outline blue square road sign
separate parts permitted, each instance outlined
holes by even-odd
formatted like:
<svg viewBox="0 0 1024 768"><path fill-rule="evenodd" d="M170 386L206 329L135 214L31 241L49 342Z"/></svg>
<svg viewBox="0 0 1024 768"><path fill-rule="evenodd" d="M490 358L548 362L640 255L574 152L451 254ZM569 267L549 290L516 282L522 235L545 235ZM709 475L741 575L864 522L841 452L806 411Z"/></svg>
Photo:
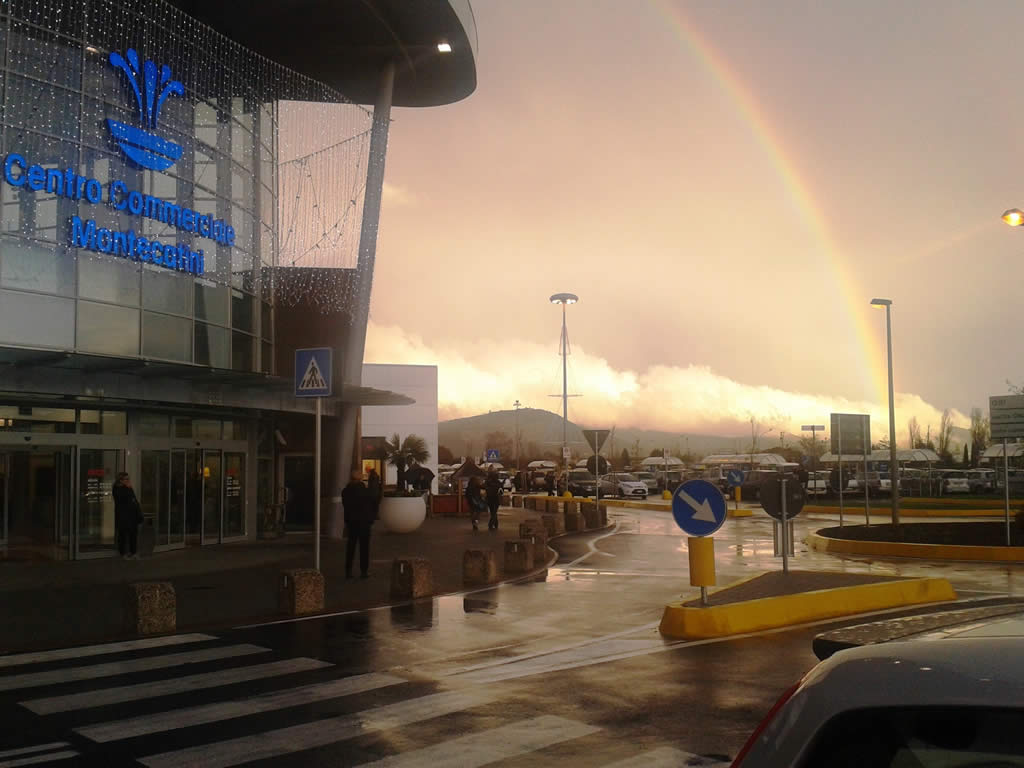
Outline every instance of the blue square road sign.
<svg viewBox="0 0 1024 768"><path fill-rule="evenodd" d="M294 388L296 397L326 397L332 395L332 348L316 348L299 349L295 351L295 369Z"/></svg>

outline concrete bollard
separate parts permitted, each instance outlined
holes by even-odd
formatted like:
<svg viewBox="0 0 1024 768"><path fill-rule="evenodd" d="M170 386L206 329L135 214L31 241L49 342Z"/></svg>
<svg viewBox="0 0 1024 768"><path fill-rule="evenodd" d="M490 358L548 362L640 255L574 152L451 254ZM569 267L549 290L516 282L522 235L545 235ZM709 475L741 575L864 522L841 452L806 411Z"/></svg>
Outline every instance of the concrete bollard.
<svg viewBox="0 0 1024 768"><path fill-rule="evenodd" d="M501 500L501 506L509 507L512 503L511 499L511 495L506 493L502 495Z"/></svg>
<svg viewBox="0 0 1024 768"><path fill-rule="evenodd" d="M416 599L432 595L434 591L433 587L432 572L430 562L424 558L414 557L396 558L393 562L391 574L391 599L402 600Z"/></svg>
<svg viewBox="0 0 1024 768"><path fill-rule="evenodd" d="M581 511L585 522L586 529L595 529L601 527L601 520L600 511L597 504L592 503L581 507Z"/></svg>
<svg viewBox="0 0 1024 768"><path fill-rule="evenodd" d="M496 582L498 578L498 571L495 551L490 550L466 550L463 556L463 584L469 586L483 585Z"/></svg>
<svg viewBox="0 0 1024 768"><path fill-rule="evenodd" d="M608 509L606 505L599 505L599 518L601 527L608 527Z"/></svg>
<svg viewBox="0 0 1024 768"><path fill-rule="evenodd" d="M173 585L169 582L141 582L128 584L125 610L126 630L132 634L142 636L176 632L176 595Z"/></svg>
<svg viewBox="0 0 1024 768"><path fill-rule="evenodd" d="M558 514L561 510L563 502L556 498L549 498L546 502L546 508L544 511L549 514ZM565 503L572 503L567 500Z"/></svg>
<svg viewBox="0 0 1024 768"><path fill-rule="evenodd" d="M322 573L313 569L294 569L283 572L278 595L279 610L283 613L290 615L300 615L324 611L324 581Z"/></svg>
<svg viewBox="0 0 1024 768"><path fill-rule="evenodd" d="M549 539L565 533L565 517L561 514L543 514L542 519Z"/></svg>
<svg viewBox="0 0 1024 768"><path fill-rule="evenodd" d="M529 541L533 549L532 557L535 567L539 567L547 563L548 559L547 537L545 531L540 531L530 536L526 541Z"/></svg>
<svg viewBox="0 0 1024 768"><path fill-rule="evenodd" d="M529 510L536 510L536 498L532 496L525 496L523 499L523 508Z"/></svg>
<svg viewBox="0 0 1024 768"><path fill-rule="evenodd" d="M533 553L533 544L529 541L520 540L518 541L506 541L504 548L504 571L506 575L513 575L527 573L534 568Z"/></svg>
<svg viewBox="0 0 1024 768"><path fill-rule="evenodd" d="M518 495L512 496L512 506L515 508L523 508L523 503L524 497Z"/></svg>
<svg viewBox="0 0 1024 768"><path fill-rule="evenodd" d="M565 530L567 533L578 532L585 530L583 517L577 512L567 512L564 517L565 526Z"/></svg>

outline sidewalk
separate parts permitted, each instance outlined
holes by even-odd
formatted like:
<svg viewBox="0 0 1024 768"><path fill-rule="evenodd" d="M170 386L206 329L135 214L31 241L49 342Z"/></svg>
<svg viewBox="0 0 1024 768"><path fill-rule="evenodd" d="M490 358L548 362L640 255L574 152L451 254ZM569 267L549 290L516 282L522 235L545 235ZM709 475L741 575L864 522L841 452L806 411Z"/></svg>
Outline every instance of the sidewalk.
<svg viewBox="0 0 1024 768"><path fill-rule="evenodd" d="M214 629L281 617L277 604L281 570L313 567L312 535L292 535L284 538L162 552L142 560L109 559L33 564L0 562L0 646L0 653L106 641L123 636L125 584L141 581L171 581L176 589L178 630ZM500 579L503 575L504 541L518 538L520 521L540 517L535 511L503 507L499 512L499 531L488 532L485 518L479 532L473 532L469 518L428 518L417 532L393 535L376 524L371 538L369 579L344 578L345 541L321 540L321 568L325 581L325 607L327 611L355 610L389 603L391 563L395 557L418 556L430 560L437 595L462 590L462 554L469 549L489 549L496 552Z"/></svg>

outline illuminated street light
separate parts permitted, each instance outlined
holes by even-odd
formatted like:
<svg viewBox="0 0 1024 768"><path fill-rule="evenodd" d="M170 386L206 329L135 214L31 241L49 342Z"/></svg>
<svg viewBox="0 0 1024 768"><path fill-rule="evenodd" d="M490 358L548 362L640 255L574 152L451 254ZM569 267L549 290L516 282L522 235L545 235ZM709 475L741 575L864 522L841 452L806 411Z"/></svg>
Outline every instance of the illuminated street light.
<svg viewBox="0 0 1024 768"><path fill-rule="evenodd" d="M892 339L891 326L891 309L892 301L888 299L876 298L871 300L871 305L877 308L884 308L886 312L887 347L888 355L888 383L889 417L890 467L890 490L892 517L892 525L899 525L899 476L895 430ZM865 475L865 484L868 479Z"/></svg>
<svg viewBox="0 0 1024 768"><path fill-rule="evenodd" d="M1018 209L1014 208L1004 212L1001 217L1004 222L1010 226L1016 227L1024 224L1024 212Z"/></svg>
<svg viewBox="0 0 1024 768"><path fill-rule="evenodd" d="M445 41L437 43L437 48L438 52L443 53L448 53L452 52L452 48L451 44Z"/></svg>
<svg viewBox="0 0 1024 768"><path fill-rule="evenodd" d="M566 306L577 303L579 299L577 295L569 293L557 293L550 297L550 303L562 305L562 312L563 316L561 342L561 349L563 360L563 430L562 455L566 470L568 470L567 443L567 368L568 338L566 322ZM595 464L595 475L599 469Z"/></svg>

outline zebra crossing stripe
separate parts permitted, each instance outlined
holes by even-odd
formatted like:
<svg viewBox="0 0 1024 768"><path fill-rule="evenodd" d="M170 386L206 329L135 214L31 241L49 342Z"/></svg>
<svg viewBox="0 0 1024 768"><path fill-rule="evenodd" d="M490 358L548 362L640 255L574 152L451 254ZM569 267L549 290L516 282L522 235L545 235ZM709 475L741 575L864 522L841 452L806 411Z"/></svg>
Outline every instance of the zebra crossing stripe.
<svg viewBox="0 0 1024 768"><path fill-rule="evenodd" d="M84 666L52 670L36 673L26 673L0 677L0 691L9 691L55 684L94 679L129 673L167 668L192 663L198 663L266 652L267 648L246 644L208 648L197 651L178 653Z"/></svg>
<svg viewBox="0 0 1024 768"><path fill-rule="evenodd" d="M547 715L456 738L425 748L411 751L366 764L360 768L433 768L455 760L460 768L475 768L522 755L562 742L599 732L600 728L555 716Z"/></svg>
<svg viewBox="0 0 1024 768"><path fill-rule="evenodd" d="M429 695L348 715L324 719L252 735L139 758L139 762L152 768L184 768L201 764L205 768L225 768L247 762L279 756L336 743L369 733L397 728L493 702L494 697L484 692L471 690L450 692Z"/></svg>
<svg viewBox="0 0 1024 768"><path fill-rule="evenodd" d="M4 751L0 751L0 759L12 757L61 748L69 746L69 742L61 741L13 749Z"/></svg>
<svg viewBox="0 0 1024 768"><path fill-rule="evenodd" d="M332 699L407 682L405 679L383 674L371 673L278 691L253 697L190 707L117 721L113 721L75 729L77 733L97 742L107 742L227 720Z"/></svg>
<svg viewBox="0 0 1024 768"><path fill-rule="evenodd" d="M0 768L13 768L65 759L77 756L79 752L72 750L63 751L50 753L0 762Z"/></svg>
<svg viewBox="0 0 1024 768"><path fill-rule="evenodd" d="M70 746L67 742L55 742L8 750L0 752L0 768L12 768L69 758L78 755L77 751L66 749L58 751L51 751ZM3 758L14 758L9 760Z"/></svg>
<svg viewBox="0 0 1024 768"><path fill-rule="evenodd" d="M209 635L193 633L103 644L60 649L48 651L5 655L0 655L0 668L94 656L136 650L141 650L217 639Z"/></svg>
<svg viewBox="0 0 1024 768"><path fill-rule="evenodd" d="M228 669L152 682L87 691L79 693L24 701L20 705L37 714L44 715L98 707L217 687L232 684L280 676L332 666L330 663L308 658L296 658L269 663Z"/></svg>
<svg viewBox="0 0 1024 768"><path fill-rule="evenodd" d="M604 768L677 768L681 766L692 766L696 768L727 768L730 763L717 761L687 752L669 747L660 747L620 761L604 766Z"/></svg>

